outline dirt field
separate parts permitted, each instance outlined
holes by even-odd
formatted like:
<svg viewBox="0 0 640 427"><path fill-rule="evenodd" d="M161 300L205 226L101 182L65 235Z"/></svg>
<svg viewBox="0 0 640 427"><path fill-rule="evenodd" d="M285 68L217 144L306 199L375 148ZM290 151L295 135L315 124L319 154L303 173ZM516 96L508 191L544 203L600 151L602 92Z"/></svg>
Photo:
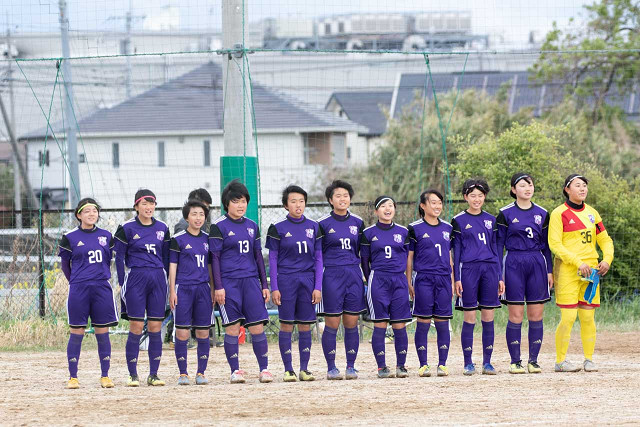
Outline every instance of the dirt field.
<svg viewBox="0 0 640 427"><path fill-rule="evenodd" d="M63 390L67 374L64 352L22 353L0 353L1 378L0 423L10 425L161 424L170 423L201 425L217 424L272 425L380 424L384 425L451 424L556 424L563 422L578 424L640 424L640 333L599 333L595 360L601 371L597 373L553 374L553 334L548 330L540 359L544 372L539 375L508 375L508 354L502 333L495 342L494 365L501 372L495 377L481 376L463 377L459 337L454 336L449 362L451 376L443 378L418 378L415 348L410 342L408 365L410 378L380 380L375 377L375 363L369 343L363 342L358 360L360 380L332 382L324 380L325 364L319 342L314 344L310 369L320 378L316 382L287 384L281 382L282 367L276 344L271 344L271 369L278 379L273 384L258 384L257 367L250 344L241 346L241 365L249 374L249 382L243 385L229 385L228 369L222 348L213 349L208 374L210 386L174 386L177 373L174 352L166 347L159 375L169 383L163 388L140 387L136 389L124 387L126 368L123 351L115 351L112 357L111 377L116 381L116 389L104 390L98 386L99 369L96 350L84 351L80 360L80 390ZM568 359L578 363L583 359L578 335L574 335ZM430 361L434 364L436 353L434 336L430 335ZM387 345L388 365L395 363L393 344ZM140 376L147 373L146 355L141 351ZM343 346L338 343L338 361L341 368L344 362ZM192 371L196 361L194 350L189 352ZM476 343L475 361L480 362L479 347ZM523 356L527 355L525 342Z"/></svg>

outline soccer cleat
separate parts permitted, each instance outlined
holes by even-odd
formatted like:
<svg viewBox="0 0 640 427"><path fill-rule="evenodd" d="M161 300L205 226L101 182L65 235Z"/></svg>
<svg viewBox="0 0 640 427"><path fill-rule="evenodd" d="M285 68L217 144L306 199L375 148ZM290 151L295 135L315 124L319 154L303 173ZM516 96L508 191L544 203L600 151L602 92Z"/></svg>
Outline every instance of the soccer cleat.
<svg viewBox="0 0 640 427"><path fill-rule="evenodd" d="M293 371L285 371L283 381L286 382L296 382L298 378L297 377L296 373Z"/></svg>
<svg viewBox="0 0 640 427"><path fill-rule="evenodd" d="M386 367L380 368L378 368L377 374L379 378L392 378L395 376L394 375L390 370L389 368L385 366Z"/></svg>
<svg viewBox="0 0 640 427"><path fill-rule="evenodd" d="M541 368L537 362L538 361L529 361L528 364L527 368L529 373L540 373L542 372Z"/></svg>
<svg viewBox="0 0 640 427"><path fill-rule="evenodd" d="M108 377L101 377L100 379L100 383L102 388L111 388L115 387L115 385L112 380Z"/></svg>
<svg viewBox="0 0 640 427"><path fill-rule="evenodd" d="M196 385L207 385L208 383L208 379L201 373L197 373L196 378L196 382L195 380Z"/></svg>
<svg viewBox="0 0 640 427"><path fill-rule="evenodd" d="M76 389L80 388L79 382L77 378L73 377L69 379L66 386L66 389Z"/></svg>
<svg viewBox="0 0 640 427"><path fill-rule="evenodd" d="M581 371L582 368L579 366L575 366L570 362L566 360L558 364L557 362L555 365L555 372L577 372Z"/></svg>
<svg viewBox="0 0 640 427"><path fill-rule="evenodd" d="M431 375L430 366L428 365L424 365L420 367L418 372L420 377L430 377Z"/></svg>
<svg viewBox="0 0 640 427"><path fill-rule="evenodd" d="M311 372L307 370L301 370L299 374L299 377L300 381L313 381L316 379L315 378Z"/></svg>
<svg viewBox="0 0 640 427"><path fill-rule="evenodd" d="M129 387L138 387L140 384L139 377L136 375L130 375L128 378L126 386Z"/></svg>
<svg viewBox="0 0 640 427"><path fill-rule="evenodd" d="M409 376L409 374L407 370L404 366L398 366L396 369L396 378L405 378Z"/></svg>
<svg viewBox="0 0 640 427"><path fill-rule="evenodd" d="M165 384L165 382L159 378L156 374L152 375L149 375L147 378L147 385L150 386L164 386Z"/></svg>
<svg viewBox="0 0 640 427"><path fill-rule="evenodd" d="M245 372L242 370L235 370L231 375L230 379L230 383L234 384L238 384L245 383L246 381L244 377Z"/></svg>
<svg viewBox="0 0 640 427"><path fill-rule="evenodd" d="M343 378L342 374L340 373L339 369L335 368L333 368L327 372L327 380L342 380Z"/></svg>
<svg viewBox="0 0 640 427"><path fill-rule="evenodd" d="M483 365L482 374L485 375L496 375L497 373L497 372L493 366L489 363L487 363Z"/></svg>
<svg viewBox="0 0 640 427"><path fill-rule="evenodd" d="M439 365L437 369L437 375L438 377L443 376L448 376L449 374L448 369L447 367L443 365Z"/></svg>
<svg viewBox="0 0 640 427"><path fill-rule="evenodd" d="M265 369L259 373L259 382L262 383L269 383L273 382L274 378L272 374L266 369Z"/></svg>
<svg viewBox="0 0 640 427"><path fill-rule="evenodd" d="M187 374L181 374L180 375L177 382L178 385L190 385L190 380Z"/></svg>
<svg viewBox="0 0 640 427"><path fill-rule="evenodd" d="M522 365L521 361L518 361L518 362L510 364L509 371L509 373L514 374L522 374L527 373L525 369Z"/></svg>
<svg viewBox="0 0 640 427"><path fill-rule="evenodd" d="M475 364L472 363L465 366L464 365L463 375L470 376L476 374L476 371Z"/></svg>
<svg viewBox="0 0 640 427"><path fill-rule="evenodd" d="M353 380L358 379L358 371L353 367L347 367L346 370L345 375L345 379L348 380Z"/></svg>
<svg viewBox="0 0 640 427"><path fill-rule="evenodd" d="M586 359L585 359L583 363L583 367L585 372L596 372L599 370L598 369L592 360Z"/></svg>

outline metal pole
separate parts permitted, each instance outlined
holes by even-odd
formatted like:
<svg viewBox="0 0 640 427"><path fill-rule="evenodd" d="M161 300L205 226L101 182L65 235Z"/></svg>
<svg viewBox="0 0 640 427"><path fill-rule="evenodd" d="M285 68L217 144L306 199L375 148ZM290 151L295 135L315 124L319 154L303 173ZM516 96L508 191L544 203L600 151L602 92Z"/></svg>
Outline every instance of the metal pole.
<svg viewBox="0 0 640 427"><path fill-rule="evenodd" d="M8 70L9 98L11 113L11 125L12 129L15 129L15 107L13 86L12 65L12 46L11 31L9 27L7 30L7 44ZM14 183L14 211L22 211L21 194L21 179L18 170L19 169L18 162L18 158L15 154L12 156L14 175L13 173ZM15 222L15 227L19 229L22 228L22 213L16 213Z"/></svg>
<svg viewBox="0 0 640 427"><path fill-rule="evenodd" d="M126 77L126 95L127 99L131 98L131 90L132 68L130 55L131 53L131 41L132 19L132 0L129 0L129 9L126 15L126 37L125 41Z"/></svg>
<svg viewBox="0 0 640 427"><path fill-rule="evenodd" d="M61 32L62 48L62 69L66 94L65 101L65 114L66 118L65 125L65 129L67 144L67 160L69 167L69 171L71 182L69 185L69 201L71 207L75 207L79 199L81 192L80 184L76 134L76 130L72 104L74 99L71 66L69 59L70 55L69 38L68 34L69 26L69 21L67 15L67 4L66 0L59 0Z"/></svg>
<svg viewBox="0 0 640 427"><path fill-rule="evenodd" d="M43 217L38 223L38 237L39 241L38 250L38 272L39 294L39 313L40 317L44 318L46 306L45 289L44 265L43 234Z"/></svg>

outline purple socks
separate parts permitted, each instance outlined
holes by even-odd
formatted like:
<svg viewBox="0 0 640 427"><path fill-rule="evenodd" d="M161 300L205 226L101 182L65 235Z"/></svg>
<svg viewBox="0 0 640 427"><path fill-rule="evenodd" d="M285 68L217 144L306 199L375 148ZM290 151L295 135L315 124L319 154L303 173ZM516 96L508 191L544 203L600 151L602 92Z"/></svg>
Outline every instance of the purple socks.
<svg viewBox="0 0 640 427"><path fill-rule="evenodd" d="M385 342L386 328L381 328L375 327L372 336L372 349L379 369L380 369L386 366L385 357Z"/></svg>
<svg viewBox="0 0 640 427"><path fill-rule="evenodd" d="M304 371L308 370L308 363L310 359L310 351L312 343L311 336L311 331L299 331L299 341L300 363L300 370Z"/></svg>
<svg viewBox="0 0 640 427"><path fill-rule="evenodd" d="M292 355L291 346L292 348L291 340L292 332L279 331L279 346L282 360L284 365L285 371L293 371L292 362Z"/></svg>
<svg viewBox="0 0 640 427"><path fill-rule="evenodd" d="M397 360L396 366L400 367L404 367L406 361L408 345L408 339L406 330L406 326L401 329L393 329L394 335L394 341Z"/></svg>
<svg viewBox="0 0 640 427"><path fill-rule="evenodd" d="M542 320L538 321L529 321L528 342L529 340L529 361L533 361L537 362L538 355L542 344L544 327L543 329L543 321Z"/></svg>
<svg viewBox="0 0 640 427"><path fill-rule="evenodd" d="M210 351L210 342L209 337L205 338L197 338L197 352L198 362L197 367L198 365L197 373L204 374L207 367Z"/></svg>
<svg viewBox="0 0 640 427"><path fill-rule="evenodd" d="M327 364L328 372L336 368L335 362L336 350L336 339L337 329L325 326L322 336L322 347Z"/></svg>
<svg viewBox="0 0 640 427"><path fill-rule="evenodd" d="M354 367L359 348L359 336L357 326L352 328L345 328L345 333L344 340L346 356L347 363L347 367Z"/></svg>
<svg viewBox="0 0 640 427"><path fill-rule="evenodd" d="M187 366L187 358L188 360L187 351L188 340L181 340L176 337L175 342L175 347L174 347L176 359L180 373L180 374L184 375L188 375Z"/></svg>
<svg viewBox="0 0 640 427"><path fill-rule="evenodd" d="M521 333L522 323L515 323L508 321L506 329L506 339L508 348L511 358L511 365L521 361Z"/></svg>
<svg viewBox="0 0 640 427"><path fill-rule="evenodd" d="M482 333L483 355L483 365L491 362L491 358L493 350L494 338L494 322L490 321L488 322L482 321Z"/></svg>
<svg viewBox="0 0 640 427"><path fill-rule="evenodd" d="M75 334L71 333L69 339L67 349L68 368L70 374L70 378L77 378L78 364L79 359L81 350L81 346L84 334Z"/></svg>
<svg viewBox="0 0 640 427"><path fill-rule="evenodd" d="M474 323L463 322L461 334L461 345L463 350L464 360L464 365L466 366L472 363L473 341L473 332L475 325Z"/></svg>
<svg viewBox="0 0 640 427"><path fill-rule="evenodd" d="M160 331L156 332L148 332L149 345L148 349L148 353L150 369L150 375L157 375L158 370L162 354L162 343L161 332Z"/></svg>
<svg viewBox="0 0 640 427"><path fill-rule="evenodd" d="M444 321L440 322L436 321L435 326L437 333L437 340L439 360L438 365L446 366L450 344L450 340L449 321Z"/></svg>
<svg viewBox="0 0 640 427"><path fill-rule="evenodd" d="M238 336L228 335L230 334L225 334L224 341L224 348L226 357L232 373L239 369L239 351Z"/></svg>
<svg viewBox="0 0 640 427"><path fill-rule="evenodd" d="M268 368L268 344L266 336L264 332L260 334L252 335L252 342L253 350L258 362L260 371L262 371Z"/></svg>
<svg viewBox="0 0 640 427"><path fill-rule="evenodd" d="M136 334L129 332L127 341L126 343L125 352L129 374L131 376L137 376L137 362L139 354L139 350L141 334Z"/></svg>
<svg viewBox="0 0 640 427"><path fill-rule="evenodd" d="M416 327L414 339L415 341L415 345L419 361L419 365L422 366L427 365L427 350L428 334L431 323L417 322Z"/></svg>
<svg viewBox="0 0 640 427"><path fill-rule="evenodd" d="M101 377L108 377L109 368L110 368L111 345L108 332L100 334L95 334L96 339L98 348L98 353L100 361L101 371Z"/></svg>

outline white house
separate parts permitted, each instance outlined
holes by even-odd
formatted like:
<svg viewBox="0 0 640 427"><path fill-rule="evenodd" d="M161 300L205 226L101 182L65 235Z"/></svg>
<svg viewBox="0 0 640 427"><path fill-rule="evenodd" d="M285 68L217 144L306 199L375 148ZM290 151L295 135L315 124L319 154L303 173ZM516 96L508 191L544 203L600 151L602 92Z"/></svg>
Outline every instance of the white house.
<svg viewBox="0 0 640 427"><path fill-rule="evenodd" d="M111 108L101 109L79 121L78 146L82 197L93 196L106 207L115 208L131 207L135 190L145 187L155 191L160 206L181 206L190 190L199 187L207 188L216 199L219 192L220 175L219 160L223 152L223 108L222 71L218 65L209 62L177 78ZM282 188L290 183L297 183L311 191L317 191L326 184L323 179L328 168L346 167L357 162L348 149L348 141L354 140L363 128L352 121L304 104L270 89L254 83L253 89L262 200L262 204L278 204ZM73 187L65 166L65 142L61 131L55 131L62 150L50 134L45 145L46 132L42 130L21 137L27 143L29 178L36 189L40 187L41 177L50 194L61 193Z"/></svg>

